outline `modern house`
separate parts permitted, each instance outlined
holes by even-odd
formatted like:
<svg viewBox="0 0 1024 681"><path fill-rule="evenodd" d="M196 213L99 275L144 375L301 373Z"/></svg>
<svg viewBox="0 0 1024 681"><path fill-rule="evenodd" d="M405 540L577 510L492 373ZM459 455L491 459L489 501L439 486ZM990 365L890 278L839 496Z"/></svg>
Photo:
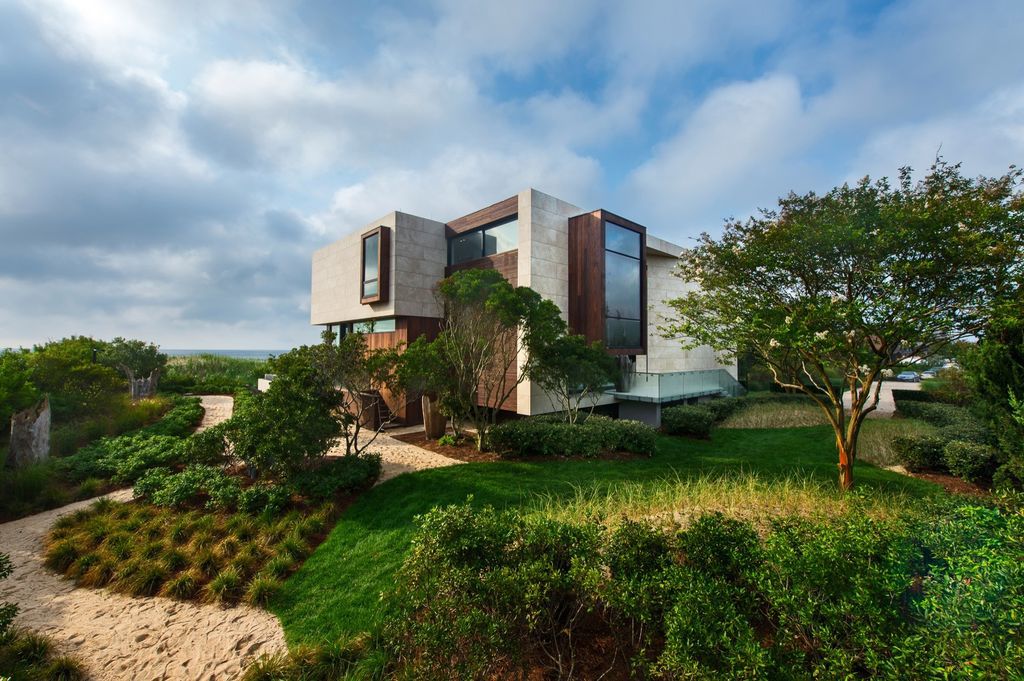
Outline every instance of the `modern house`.
<svg viewBox="0 0 1024 681"><path fill-rule="evenodd" d="M640 419L658 426L662 405L713 395L737 393L736 364L720 365L710 347L684 351L677 339L665 339L658 330L669 311L665 301L683 294L691 285L673 273L681 247L649 234L644 226L604 210L588 211L532 188L449 222L443 222L394 211L315 252L312 261L311 323L331 328L341 334L358 330L367 332L371 347L386 347L436 335L443 312L434 294L435 283L457 270L469 268L497 269L513 285L528 286L558 305L573 332L604 343L609 353L623 357L624 377L617 389L606 393L600 404L617 405L618 416ZM556 410L548 395L525 380L503 408L527 416ZM405 423L417 423L422 418L417 404L388 404Z"/></svg>

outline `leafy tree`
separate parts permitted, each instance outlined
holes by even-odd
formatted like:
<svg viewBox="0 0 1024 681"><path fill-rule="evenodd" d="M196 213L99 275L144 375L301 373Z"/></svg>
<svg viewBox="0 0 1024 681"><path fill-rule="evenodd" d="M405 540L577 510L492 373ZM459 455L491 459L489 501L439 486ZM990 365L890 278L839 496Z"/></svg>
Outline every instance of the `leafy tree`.
<svg viewBox="0 0 1024 681"><path fill-rule="evenodd" d="M18 351L11 350L0 352L0 433L6 432L8 424L13 414L23 410L37 403L41 397L40 393L31 381L31 377L28 352L22 350ZM0 439L5 436L0 434Z"/></svg>
<svg viewBox="0 0 1024 681"><path fill-rule="evenodd" d="M316 349L317 362L325 382L335 389L333 394L337 400L335 414L341 425L341 434L346 446L346 454L360 454L370 446L384 427L396 418L384 401L384 394L404 401L404 393L396 368L399 364L400 348L370 348L363 333L348 333L338 341L333 333L325 331L323 344ZM379 418L370 418L373 413Z"/></svg>
<svg viewBox="0 0 1024 681"><path fill-rule="evenodd" d="M608 354L600 342L588 344L582 335L561 334L545 345L542 351L536 352L530 366L530 378L540 387L555 398L561 407L566 420L570 423L577 423L582 406L589 404L591 412L598 401L606 386L614 381L617 373L616 360Z"/></svg>
<svg viewBox="0 0 1024 681"><path fill-rule="evenodd" d="M310 462L324 456L340 435L340 427L334 413L338 400L337 391L327 378L318 355L318 346L302 346L271 360L276 377L267 392L240 396L236 401L235 413L227 428L227 436L233 445L236 456L243 460L253 474L264 477L277 476L286 477L308 466Z"/></svg>
<svg viewBox="0 0 1024 681"><path fill-rule="evenodd" d="M488 429L496 422L497 412L528 376L535 349L549 342L565 329L558 307L527 287L514 287L495 270L460 270L438 284L437 293L446 313L439 336L431 343L431 354L445 373L429 372L435 388L443 389L442 404L452 413L454 426L468 420L475 426L477 448L483 448ZM524 359L520 367L520 351Z"/></svg>
<svg viewBox="0 0 1024 681"><path fill-rule="evenodd" d="M838 452L840 485L845 489L852 486L858 436L864 418L877 407L877 385L901 355L926 355L932 348L978 333L994 305L1021 287L1024 237L1024 195L1020 192L1021 172L1013 167L1004 177L969 179L940 158L921 181L913 182L910 168L902 169L895 187L885 179L837 187L825 194L790 195L779 201L779 210L767 210L745 222L728 222L719 240L703 233L696 247L683 252L678 274L700 287L671 303L676 317L662 329L669 336L685 336L688 348L707 343L729 358L740 348L749 348L769 369L776 384L806 393L823 409L834 431ZM843 389L832 385L831 376L838 374L850 396L849 408L843 407Z"/></svg>
<svg viewBox="0 0 1024 681"><path fill-rule="evenodd" d="M35 346L30 356L30 363L32 380L41 393L49 394L55 419L75 419L108 412L119 401L114 397L123 391L124 381L115 370L93 358L103 357L107 347L106 342L83 336L75 336Z"/></svg>
<svg viewBox="0 0 1024 681"><path fill-rule="evenodd" d="M153 377L153 390L155 391L161 372L167 364L168 359L167 355L160 352L158 345L141 340L116 337L109 343L105 345L103 354L101 358L104 363L120 371L128 379L130 391L131 385L137 377Z"/></svg>

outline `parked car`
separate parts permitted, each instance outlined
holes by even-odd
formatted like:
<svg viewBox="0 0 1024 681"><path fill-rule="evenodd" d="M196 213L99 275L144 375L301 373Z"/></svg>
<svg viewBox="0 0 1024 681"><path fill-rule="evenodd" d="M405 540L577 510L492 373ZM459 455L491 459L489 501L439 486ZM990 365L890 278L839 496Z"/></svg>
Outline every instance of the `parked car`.
<svg viewBox="0 0 1024 681"><path fill-rule="evenodd" d="M933 367L921 373L920 379L929 379L936 378L941 370L944 368L940 367Z"/></svg>
<svg viewBox="0 0 1024 681"><path fill-rule="evenodd" d="M905 371L898 374L895 378L895 380L903 382L919 382L921 379L921 375L914 371Z"/></svg>

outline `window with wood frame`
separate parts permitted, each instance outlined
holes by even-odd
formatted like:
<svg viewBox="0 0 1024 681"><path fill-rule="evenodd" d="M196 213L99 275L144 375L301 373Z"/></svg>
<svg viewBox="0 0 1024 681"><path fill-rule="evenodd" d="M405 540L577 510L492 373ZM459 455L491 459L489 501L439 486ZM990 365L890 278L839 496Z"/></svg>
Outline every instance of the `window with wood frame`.
<svg viewBox="0 0 1024 681"><path fill-rule="evenodd" d="M389 289L390 243L390 229L382 226L361 235L360 302L364 304L387 302Z"/></svg>
<svg viewBox="0 0 1024 681"><path fill-rule="evenodd" d="M605 341L608 348L614 349L643 347L642 309L643 305L642 263L641 259L642 237L640 233L610 221L605 221L605 265L604 269L605 283Z"/></svg>

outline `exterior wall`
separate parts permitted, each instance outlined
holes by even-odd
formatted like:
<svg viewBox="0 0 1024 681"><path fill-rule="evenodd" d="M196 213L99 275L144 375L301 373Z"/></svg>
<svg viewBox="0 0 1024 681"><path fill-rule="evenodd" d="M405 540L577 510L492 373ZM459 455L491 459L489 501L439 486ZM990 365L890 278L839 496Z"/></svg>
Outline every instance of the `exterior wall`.
<svg viewBox="0 0 1024 681"><path fill-rule="evenodd" d="M518 283L522 286L529 286L542 296L551 300L559 306L564 320L568 320L569 287L568 278L568 219L585 211L580 208L534 189L527 189L519 194L519 240ZM546 413L557 409L546 394L525 380L517 389L518 414Z"/></svg>
<svg viewBox="0 0 1024 681"><path fill-rule="evenodd" d="M648 292L648 354L637 358L636 370L641 372L662 373L708 369L725 368L736 377L736 363L720 364L717 360L714 352L708 345L685 351L677 338L663 338L657 327L666 323L671 317L671 310L665 301L679 297L696 288L695 284L685 281L674 274L678 261L678 257L665 255L662 251L654 252L649 247L647 262Z"/></svg>
<svg viewBox="0 0 1024 681"><path fill-rule="evenodd" d="M312 261L311 324L318 325L402 315L425 317L441 317L441 310L433 295L433 287L443 276L447 258L444 223L398 212L393 212L314 252ZM391 227L391 240L389 296L386 303L360 304L361 268L361 235L378 226Z"/></svg>

